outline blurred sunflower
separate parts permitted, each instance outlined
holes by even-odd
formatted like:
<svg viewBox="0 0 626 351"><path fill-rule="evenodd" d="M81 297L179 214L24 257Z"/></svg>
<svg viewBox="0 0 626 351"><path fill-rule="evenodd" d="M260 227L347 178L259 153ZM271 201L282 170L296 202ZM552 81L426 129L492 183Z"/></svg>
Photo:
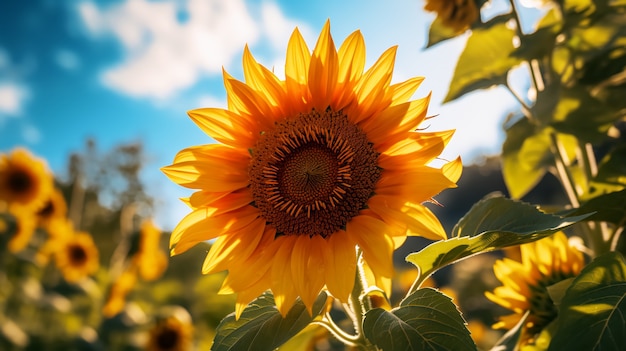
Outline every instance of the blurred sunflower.
<svg viewBox="0 0 626 351"><path fill-rule="evenodd" d="M152 328L149 333L148 341L145 350L148 351L184 351L192 349L192 342L193 326L190 321L184 320L175 316L170 316L158 321Z"/></svg>
<svg viewBox="0 0 626 351"><path fill-rule="evenodd" d="M520 245L521 261L505 258L497 261L494 265L494 273L503 285L495 288L493 292L486 292L486 298L514 312L513 314L501 317L499 322L493 326L497 329L510 329L517 324L526 311L530 311L521 339L524 344L533 342L533 337L557 317L557 310L548 293L548 287L566 279L574 277L579 274L584 265L584 258L581 252L569 244L568 239L563 232L558 232L551 236L532 243Z"/></svg>
<svg viewBox="0 0 626 351"><path fill-rule="evenodd" d="M62 193L58 188L54 188L51 192L49 197L45 202L42 208L37 211L37 217L39 222L39 226L47 230L51 224L57 219L66 218L67 212L67 205L64 197Z"/></svg>
<svg viewBox="0 0 626 351"><path fill-rule="evenodd" d="M161 230L157 228L151 220L144 220L141 225L139 236L139 247L133 258L133 264L136 265L139 276L146 281L150 281L158 279L163 274L167 267L168 263L168 258L165 252L160 248Z"/></svg>
<svg viewBox="0 0 626 351"><path fill-rule="evenodd" d="M475 2L477 0L427 0L423 10L436 13L438 18L444 26L452 29L457 33L463 32L479 19L479 10Z"/></svg>
<svg viewBox="0 0 626 351"><path fill-rule="evenodd" d="M360 31L353 32L337 50L330 32L330 23L326 22L312 53L296 27L288 43L284 81L257 62L246 47L243 55L244 83L223 72L229 109L207 108L190 111L189 116L204 132L221 143L190 147L179 152L171 165L162 169L173 182L198 191L185 201L193 209L173 230L170 241L172 254L181 254L199 242L216 239L203 265L204 274L228 270L221 293L237 293L237 316L253 298L271 287L278 308L284 316L299 295L310 312L315 299L324 287L335 297L346 302L353 287L357 261L355 246L359 245L379 284L393 276L392 253L410 235L418 235L435 240L445 238L446 234L437 218L423 204L444 189L454 187L462 169L460 159L447 163L440 169L426 166L440 154L454 131L424 132L418 129L426 117L429 97L409 101L424 78L418 77L391 85L396 47L389 48L365 73L365 44Z"/></svg>
<svg viewBox="0 0 626 351"><path fill-rule="evenodd" d="M0 202L5 201L10 204L14 204L28 208L32 211L37 211L45 205L45 201L48 200L53 187L53 180L52 176L48 171L44 160L34 157L28 150L21 148L16 148L9 154L0 154Z"/></svg>
<svg viewBox="0 0 626 351"><path fill-rule="evenodd" d="M134 267L123 271L113 282L109 290L106 302L102 310L104 316L110 318L120 313L126 304L126 298L135 285L137 280L137 275Z"/></svg>
<svg viewBox="0 0 626 351"><path fill-rule="evenodd" d="M61 271L66 281L71 282L76 282L86 277L95 273L99 267L99 253L91 235L85 232L76 232L65 240L60 248L55 251L56 264Z"/></svg>
<svg viewBox="0 0 626 351"><path fill-rule="evenodd" d="M9 213L9 218L4 219L7 221L5 231L2 232L11 232L11 236L8 240L7 246L9 251L13 253L21 251L27 247L36 229L36 220L32 213L26 208L19 206L9 206L8 215Z"/></svg>

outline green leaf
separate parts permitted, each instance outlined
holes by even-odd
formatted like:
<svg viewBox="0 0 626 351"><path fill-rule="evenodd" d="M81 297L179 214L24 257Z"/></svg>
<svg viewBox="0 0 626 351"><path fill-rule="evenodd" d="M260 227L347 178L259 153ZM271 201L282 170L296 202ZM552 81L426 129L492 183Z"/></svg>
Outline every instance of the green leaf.
<svg viewBox="0 0 626 351"><path fill-rule="evenodd" d="M626 189L623 190L598 196L586 202L571 214L575 215L596 212L586 219L594 222L595 221L604 221L616 224L623 224L626 219Z"/></svg>
<svg viewBox="0 0 626 351"><path fill-rule="evenodd" d="M417 283L421 284L427 277L440 268L473 255L512 246L531 242L550 235L587 217L587 215L583 215L568 217L562 217L541 212L536 206L498 196L491 195L476 203L470 210L455 226L452 232L453 238L432 243L420 251L407 255L406 260L417 266L421 270Z"/></svg>
<svg viewBox="0 0 626 351"><path fill-rule="evenodd" d="M512 198L519 199L531 190L539 181L544 175L546 171L544 167L536 167L525 160L522 151L524 143L535 134L535 126L526 118L522 118L506 130L506 138L502 148L502 171L504 180L510 195ZM536 154L542 156L550 150L543 145L543 149ZM527 143L528 146L534 148L541 146Z"/></svg>
<svg viewBox="0 0 626 351"><path fill-rule="evenodd" d="M522 317L516 325L505 333L496 343L490 350L505 351L517 351L519 342L522 332L523 328L530 313L530 311L526 311Z"/></svg>
<svg viewBox="0 0 626 351"><path fill-rule="evenodd" d="M562 133L572 134L584 142L596 142L604 140L607 136L607 132L614 122L621 118L622 113L598 99L592 96L587 90L580 86L569 89L562 89L553 116L553 121L551 124L556 130Z"/></svg>
<svg viewBox="0 0 626 351"><path fill-rule="evenodd" d="M444 41L456 37L464 32L457 32L449 27L445 26L438 15L433 21L430 26L428 36L428 42L426 48L429 48L439 43Z"/></svg>
<svg viewBox="0 0 626 351"><path fill-rule="evenodd" d="M513 41L515 33L512 29L507 28L506 23L498 22L487 28L475 28L468 39L464 50L459 57L447 96L445 97L444 102L449 102L477 89L489 88L494 85L505 84L510 69L521 63L520 59L511 55L514 50Z"/></svg>
<svg viewBox="0 0 626 351"><path fill-rule="evenodd" d="M597 174L590 183L590 187L589 193L584 195L582 199L590 199L603 194L615 192L624 189L626 186L626 144L620 144L603 157L599 165Z"/></svg>
<svg viewBox="0 0 626 351"><path fill-rule="evenodd" d="M378 347L385 351L420 350L424 351L433 350L476 350L476 347L465 324L465 322L457 308L450 298L431 288L424 288L416 291L401 302L400 306L389 311L378 308L373 309L367 312L363 323L364 334L368 340Z"/></svg>
<svg viewBox="0 0 626 351"><path fill-rule="evenodd" d="M626 343L626 263L623 256L616 252L611 252L597 258L584 268L568 290L562 301L559 311L559 317L555 334L548 350L623 350Z"/></svg>
<svg viewBox="0 0 626 351"><path fill-rule="evenodd" d="M304 304L299 299L284 318L276 308L273 296L270 292L265 292L246 307L239 319L235 321L235 316L233 312L222 320L218 326L216 335L211 350L219 351L260 350L274 350L302 330L317 316L322 312L327 296L325 292L320 293L313 306L313 316L309 315Z"/></svg>
<svg viewBox="0 0 626 351"><path fill-rule="evenodd" d="M551 134L556 133L554 129L549 127L542 128L534 125L527 118L522 118L506 131L506 138L502 150L502 170L505 183L511 197L515 199L519 199L528 193L542 178L546 174L547 169L554 166L554 156L552 150ZM574 157L578 144L575 137L565 134L557 134L558 140L570 158Z"/></svg>

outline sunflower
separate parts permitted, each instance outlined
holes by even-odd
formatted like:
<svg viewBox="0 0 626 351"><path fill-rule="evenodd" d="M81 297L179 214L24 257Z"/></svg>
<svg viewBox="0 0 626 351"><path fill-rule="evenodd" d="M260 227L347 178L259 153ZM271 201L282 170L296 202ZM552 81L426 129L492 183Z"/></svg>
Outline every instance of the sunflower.
<svg viewBox="0 0 626 351"><path fill-rule="evenodd" d="M148 351L180 351L191 350L192 346L192 341L193 326L190 320L186 320L175 315L172 315L157 321L150 331L148 341L145 350Z"/></svg>
<svg viewBox="0 0 626 351"><path fill-rule="evenodd" d="M161 232L154 224L151 220L145 220L141 225L139 236L139 248L133 259L133 264L136 265L139 276L146 281L150 281L158 279L167 268L168 258L165 252L160 249Z"/></svg>
<svg viewBox="0 0 626 351"><path fill-rule="evenodd" d="M42 208L49 197L53 187L53 179L51 174L47 171L47 167L44 161L33 156L28 150L21 148L16 148L8 155L4 154L0 154L0 202L4 201L31 209L32 211L36 211Z"/></svg>
<svg viewBox="0 0 626 351"><path fill-rule="evenodd" d="M131 266L120 274L113 282L109 290L106 302L102 310L103 316L110 318L120 313L126 304L126 298L135 285L137 280L136 267Z"/></svg>
<svg viewBox="0 0 626 351"><path fill-rule="evenodd" d="M99 267L99 253L91 235L85 232L76 232L65 240L59 249L55 251L56 264L61 271L66 281L71 282L77 282L86 277L95 273Z"/></svg>
<svg viewBox="0 0 626 351"><path fill-rule="evenodd" d="M36 229L36 222L34 217L28 209L20 206L9 206L8 211L8 215L5 219L4 230L0 230L3 235L10 235L7 246L9 251L13 253L21 251L27 247Z"/></svg>
<svg viewBox="0 0 626 351"><path fill-rule="evenodd" d="M526 311L530 311L521 339L522 343L531 343L534 336L557 317L557 309L550 297L546 288L563 280L577 276L584 266L584 258L581 252L569 244L567 237L563 232L558 232L551 236L532 243L520 245L521 261L505 258L496 261L494 265L494 273L503 285L495 288L493 292L486 292L486 298L514 312L513 314L501 317L499 322L493 326L497 329L510 329L517 324Z"/></svg>
<svg viewBox="0 0 626 351"><path fill-rule="evenodd" d="M65 218L67 214L67 205L64 197L62 192L58 188L54 188L51 192L50 195L43 205L37 212L37 217L39 221L39 225L43 228L48 230L49 228L56 219Z"/></svg>
<svg viewBox="0 0 626 351"><path fill-rule="evenodd" d="M457 33L461 33L470 27L473 23L477 21L479 17L479 11L475 2L475 0L427 0L423 10L437 13L437 18L441 20L442 24L446 27L450 28Z"/></svg>
<svg viewBox="0 0 626 351"><path fill-rule="evenodd" d="M221 143L190 147L179 152L171 165L162 169L171 180L185 187L197 190L186 201L192 211L174 228L170 240L172 254L180 254L200 242L215 239L203 266L204 274L229 270L220 293L237 293L237 316L252 299L270 288L279 310L284 316L299 295L310 312L315 299L324 288L341 301L347 301L354 284L357 261L355 246L360 247L379 284L393 276L392 253L410 235L418 235L435 240L447 237L439 221L423 204L444 189L454 187L462 169L460 158L437 168L427 166L440 154L454 131L424 132L418 128L426 116L430 95L416 100L409 100L424 78L418 77L391 85L396 47L389 48L365 73L365 45L361 32L355 31L336 49L327 20L312 53L296 27L288 43L284 81L257 62L246 46L243 53L244 83L223 72L229 109L206 108L189 111L190 117L202 130Z"/></svg>

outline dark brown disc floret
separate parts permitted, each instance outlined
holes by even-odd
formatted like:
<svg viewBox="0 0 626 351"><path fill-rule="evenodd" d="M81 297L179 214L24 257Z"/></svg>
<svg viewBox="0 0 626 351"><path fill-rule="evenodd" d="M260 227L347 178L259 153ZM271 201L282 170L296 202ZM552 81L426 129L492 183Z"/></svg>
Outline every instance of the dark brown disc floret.
<svg viewBox="0 0 626 351"><path fill-rule="evenodd" d="M279 234L290 235L319 235L326 237L338 230L344 228L347 222L365 207L367 200L372 196L376 183L380 176L380 169L377 164L378 154L365 134L358 126L350 122L341 110L337 112L328 109L322 114L316 110L277 122L274 128L262 134L253 150L249 173L250 183L255 205L268 223L276 228Z"/></svg>

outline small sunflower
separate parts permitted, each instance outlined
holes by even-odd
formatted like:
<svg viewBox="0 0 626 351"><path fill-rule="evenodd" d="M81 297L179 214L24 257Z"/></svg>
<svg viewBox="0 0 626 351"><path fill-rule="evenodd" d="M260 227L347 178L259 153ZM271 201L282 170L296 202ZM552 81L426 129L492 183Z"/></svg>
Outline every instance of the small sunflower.
<svg viewBox="0 0 626 351"><path fill-rule="evenodd" d="M474 0L427 0L423 10L437 13L437 17L441 20L443 25L453 30L459 34L469 28L472 24L478 20L480 13Z"/></svg>
<svg viewBox="0 0 626 351"><path fill-rule="evenodd" d="M148 341L145 350L148 351L182 351L191 350L192 346L192 342L193 326L190 320L184 320L175 316L170 316L157 321L157 322L150 331Z"/></svg>
<svg viewBox="0 0 626 351"><path fill-rule="evenodd" d="M215 239L202 268L206 274L225 270L229 273L221 289L221 293L237 293L237 316L252 299L268 289L272 289L278 309L285 315L298 295L310 311L315 299L324 287L340 301L347 301L353 287L357 261L355 247L359 245L379 284L393 276L392 253L410 235L418 235L435 240L445 238L446 234L436 217L423 204L444 189L454 187L461 170L460 160L448 162L440 169L427 166L440 154L454 131L424 132L419 129L426 116L430 96L415 100L409 100L424 78L418 77L391 85L396 46L386 50L370 69L365 71L365 43L359 30L352 33L337 50L330 32L330 23L326 22L312 53L296 27L288 43L284 81L257 62L246 46L243 57L245 83L223 72L229 109L207 108L189 111L190 118L207 134L221 143L190 147L179 152L171 165L163 168L164 173L173 181L185 187L198 190L185 200L192 210L173 230L170 241L172 254L180 254L200 242Z"/></svg>
<svg viewBox="0 0 626 351"><path fill-rule="evenodd" d="M110 318L120 313L126 304L126 298L135 285L137 280L137 275L134 266L132 266L125 270L115 279L109 290L107 300L102 310L104 316Z"/></svg>
<svg viewBox="0 0 626 351"><path fill-rule="evenodd" d="M26 208L19 206L9 206L8 214L9 216L5 218L5 230L2 232L11 236L8 241L7 247L10 252L15 253L21 251L27 247L36 229L36 221L32 213Z"/></svg>
<svg viewBox="0 0 626 351"><path fill-rule="evenodd" d="M145 220L141 226L139 236L139 247L138 251L133 258L133 264L135 264L139 275L143 280L148 281L156 280L163 274L167 267L168 263L168 258L165 252L160 248L161 236L161 230L158 229L151 220Z"/></svg>
<svg viewBox="0 0 626 351"><path fill-rule="evenodd" d="M67 205L64 197L62 193L59 188L54 188L50 194L49 198L45 202L43 206L37 212L37 217L39 221L39 226L47 230L55 220L61 218L65 218L67 214Z"/></svg>
<svg viewBox="0 0 626 351"><path fill-rule="evenodd" d="M95 273L99 267L99 253L91 235L85 232L76 232L65 240L55 253L56 262L57 266L61 271L67 282L76 282L86 277Z"/></svg>
<svg viewBox="0 0 626 351"><path fill-rule="evenodd" d="M486 298L514 312L513 314L501 317L499 322L493 326L497 329L510 329L517 324L526 311L530 311L522 336L522 343L532 342L533 337L557 317L557 310L548 293L548 287L561 281L578 275L584 266L584 258L582 253L574 247L570 245L566 236L563 232L558 232L551 236L532 243L520 245L521 261L504 258L494 263L494 273L503 285L495 288L493 292L486 292Z"/></svg>
<svg viewBox="0 0 626 351"><path fill-rule="evenodd" d="M15 148L9 155L5 154L0 154L0 202L5 201L10 204L14 204L31 209L34 213L43 207L48 199L53 188L53 180L52 175L48 172L47 167L44 161L35 157L27 150L23 148Z"/></svg>

